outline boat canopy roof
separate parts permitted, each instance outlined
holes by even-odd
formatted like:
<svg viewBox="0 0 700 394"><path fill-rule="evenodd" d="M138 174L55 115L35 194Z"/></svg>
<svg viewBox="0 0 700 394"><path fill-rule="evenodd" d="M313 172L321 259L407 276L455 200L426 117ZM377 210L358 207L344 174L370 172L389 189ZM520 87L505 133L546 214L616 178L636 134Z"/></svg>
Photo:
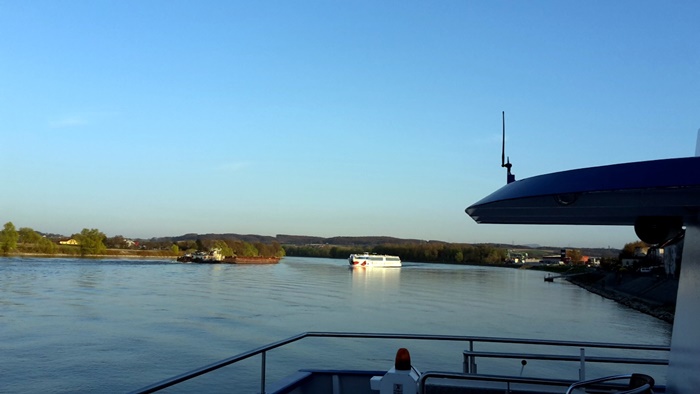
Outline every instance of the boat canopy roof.
<svg viewBox="0 0 700 394"><path fill-rule="evenodd" d="M537 176L510 183L466 209L467 214L479 223L614 225L633 225L640 217L653 216L688 218L697 215L700 210L700 156L619 164L572 170Z"/></svg>

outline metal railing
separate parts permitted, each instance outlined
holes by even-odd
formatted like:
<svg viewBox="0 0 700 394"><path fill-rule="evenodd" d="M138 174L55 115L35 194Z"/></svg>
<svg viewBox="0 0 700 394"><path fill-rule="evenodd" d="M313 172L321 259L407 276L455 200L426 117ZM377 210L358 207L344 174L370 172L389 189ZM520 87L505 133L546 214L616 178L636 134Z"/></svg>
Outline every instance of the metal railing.
<svg viewBox="0 0 700 394"><path fill-rule="evenodd" d="M651 392L653 385L653 380L651 380L640 383L638 387L629 387L629 385L609 385L610 382L622 379L630 379L636 374L617 375L582 381L572 383L568 380L518 377L486 375L476 375L445 372L430 371L422 374L418 384L418 393L425 393L428 379L442 379L498 384L482 390L485 392L505 392L506 394L521 391L514 388L518 385L521 390L525 386L531 386L534 390L546 386L566 388L566 394L571 394L577 388L596 385L596 388L608 390L602 392L611 392L610 389L615 388L617 394L643 394ZM529 393L533 390L525 390Z"/></svg>
<svg viewBox="0 0 700 394"><path fill-rule="evenodd" d="M546 340L503 338L467 336L407 334L372 333L333 332L306 332L285 339L262 346L173 377L169 378L134 391L131 394L143 394L156 392L230 365L257 355L261 355L260 384L260 392L265 394L266 372L266 352L308 338L350 338L373 339L398 339L438 341L465 342L469 344L470 352L474 352L474 343L496 343L530 345L572 346L588 348L601 348L639 350L664 351L670 351L669 346L624 344L591 342L581 342ZM468 363L476 370L475 355Z"/></svg>
<svg viewBox="0 0 700 394"><path fill-rule="evenodd" d="M618 391L617 394L641 394L652 393L652 389L654 385L653 379L649 376L637 374L628 374L624 375L617 375L577 382L570 385L565 394L570 394L579 387L585 387L603 383L607 383L616 380L624 379L628 380L632 383L635 376L643 381L638 381L636 385L632 386L631 388L629 384L625 391Z"/></svg>
<svg viewBox="0 0 700 394"><path fill-rule="evenodd" d="M494 387L494 392L497 388L501 393L503 388L505 388L505 393L510 393L514 390L513 385L530 385L535 387L550 386L560 387L563 389L571 386L571 380L550 379L521 377L487 375L479 375L432 371L429 371L422 374L419 380L419 393L425 393L427 383L429 379L442 379L503 384L506 387Z"/></svg>
<svg viewBox="0 0 700 394"><path fill-rule="evenodd" d="M579 362L579 380L585 380L586 363L612 363L634 365L650 365L667 366L669 362L667 358L643 358L596 356L586 356L586 349L601 348L607 349L659 351L668 352L671 348L667 346L649 345L625 344L549 340L514 339L509 338L482 338L469 339L469 350L463 351L463 372L469 374L477 374L476 358L480 357L485 358L510 359L535 360ZM474 342L491 343L499 343L540 346L571 347L579 348L579 356L570 355L535 353L501 352L492 352L474 351Z"/></svg>

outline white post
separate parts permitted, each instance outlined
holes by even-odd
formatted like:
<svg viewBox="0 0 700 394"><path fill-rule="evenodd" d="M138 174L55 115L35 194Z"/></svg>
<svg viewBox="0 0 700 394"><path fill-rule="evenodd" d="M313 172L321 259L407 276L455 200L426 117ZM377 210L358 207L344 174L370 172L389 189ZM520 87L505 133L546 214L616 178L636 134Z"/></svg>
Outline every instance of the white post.
<svg viewBox="0 0 700 394"><path fill-rule="evenodd" d="M700 216L685 221L686 229L682 259L678 286L677 301L671 344L671 350L667 372L667 393L676 394L689 394L696 393L700 384L700 357L697 356L700 352Z"/></svg>

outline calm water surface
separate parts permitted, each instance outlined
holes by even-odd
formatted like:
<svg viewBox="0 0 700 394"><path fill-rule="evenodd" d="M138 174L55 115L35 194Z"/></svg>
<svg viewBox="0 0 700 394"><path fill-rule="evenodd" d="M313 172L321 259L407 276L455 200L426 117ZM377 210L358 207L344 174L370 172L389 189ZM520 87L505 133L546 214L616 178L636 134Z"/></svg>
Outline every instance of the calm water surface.
<svg viewBox="0 0 700 394"><path fill-rule="evenodd" d="M566 282L544 283L542 273L515 269L407 263L400 269L348 269L346 260L298 258L284 258L278 265L200 265L160 261L0 258L0 393L49 392L125 392L304 331L358 331L492 336L656 344L670 344L671 325L597 296ZM419 342L407 345L399 341L332 339L313 339L268 353L268 382L305 367L378 369L389 369L397 346L408 346L415 365L422 370L461 370L463 344ZM255 358L179 387L172 392L258 392L259 359ZM495 365L517 375L521 363L515 360L505 365ZM537 366L528 366L524 374L534 376L539 372Z"/></svg>

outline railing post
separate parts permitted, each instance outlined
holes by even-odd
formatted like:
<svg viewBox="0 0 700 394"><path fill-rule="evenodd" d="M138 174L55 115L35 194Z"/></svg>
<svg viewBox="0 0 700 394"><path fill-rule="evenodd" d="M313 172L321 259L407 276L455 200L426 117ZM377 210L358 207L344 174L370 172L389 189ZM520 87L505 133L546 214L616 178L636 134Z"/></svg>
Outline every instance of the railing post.
<svg viewBox="0 0 700 394"><path fill-rule="evenodd" d="M472 354L470 354L469 359L469 373L473 374L477 374L476 367L475 356ZM474 352L474 345L473 340L469 340L470 348L470 352Z"/></svg>
<svg viewBox="0 0 700 394"><path fill-rule="evenodd" d="M261 354L261 387L260 392L261 394L265 394L265 387L266 359L266 353L264 350Z"/></svg>
<svg viewBox="0 0 700 394"><path fill-rule="evenodd" d="M585 380L585 348L580 348L580 365L579 376L579 380Z"/></svg>
<svg viewBox="0 0 700 394"><path fill-rule="evenodd" d="M470 354L466 355L463 355L463 373L469 374L472 373L472 357L471 352L473 352L473 341L469 339L469 350Z"/></svg>

